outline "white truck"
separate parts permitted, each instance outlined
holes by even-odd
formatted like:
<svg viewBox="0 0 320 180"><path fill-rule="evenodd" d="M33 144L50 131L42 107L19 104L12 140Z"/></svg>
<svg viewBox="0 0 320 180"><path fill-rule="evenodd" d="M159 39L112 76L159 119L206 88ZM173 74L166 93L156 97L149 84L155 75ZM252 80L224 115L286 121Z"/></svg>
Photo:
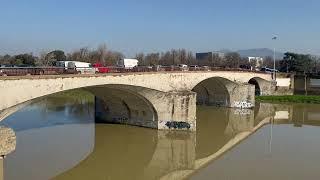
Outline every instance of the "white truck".
<svg viewBox="0 0 320 180"><path fill-rule="evenodd" d="M122 67L126 69L131 69L137 66L138 66L138 60L136 59L122 59L118 61L117 64L119 67Z"/></svg>
<svg viewBox="0 0 320 180"><path fill-rule="evenodd" d="M76 61L58 61L56 65L58 67L64 67L66 69L70 68L74 68L78 73L83 74L94 74L96 70L92 67L91 63L82 62Z"/></svg>

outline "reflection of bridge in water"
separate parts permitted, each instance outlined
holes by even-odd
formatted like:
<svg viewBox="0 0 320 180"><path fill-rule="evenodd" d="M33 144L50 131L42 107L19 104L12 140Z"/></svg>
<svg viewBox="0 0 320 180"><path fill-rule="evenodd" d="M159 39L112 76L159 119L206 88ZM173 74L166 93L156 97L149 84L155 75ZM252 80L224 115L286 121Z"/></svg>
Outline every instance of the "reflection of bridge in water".
<svg viewBox="0 0 320 180"><path fill-rule="evenodd" d="M297 127L304 125L320 126L320 113L317 112L318 107L311 105L287 105L259 104L255 110L240 110L227 108L199 107L197 116L199 120L196 132L178 132L156 131L149 129L139 128L139 134L136 127L129 127L114 125L96 125L94 135L92 130L88 129L82 132L82 136L87 136L95 139L95 144L85 143L80 147L69 147L69 149L84 149L79 153L73 152L72 163L65 167L71 170L63 169L66 172L57 177L57 179L80 179L85 177L85 179L98 179L102 177L113 179L150 179L170 179L186 177L193 173L197 170L224 154L250 135L263 126L272 122L275 124L293 124ZM61 171L53 168L46 167L47 177L53 177L59 175ZM69 134L69 138L57 139L57 142L66 140L65 145L74 140ZM36 156L31 156L33 161L46 161L46 159ZM69 129L85 128L74 124L68 124ZM53 127L44 127L38 131L48 131L48 128L63 128L58 125ZM3 166L0 162L0 177L3 176ZM67 161L69 157L62 156L67 160L60 159L61 162ZM60 155L52 153L52 159ZM20 132L27 134L29 130L24 130ZM18 166L15 172L21 171ZM52 149L57 148L52 145ZM54 169L51 173L50 168ZM302 107L303 113L300 112ZM37 148L48 144L41 145ZM295 111L298 107L299 111ZM41 172L41 165L39 169Z"/></svg>
<svg viewBox="0 0 320 180"><path fill-rule="evenodd" d="M173 179L186 177L223 154L232 148L251 134L264 125L270 123L272 118L271 116L255 121L253 110L240 110L227 108L199 107L197 116L199 120L196 132L178 132L156 131L148 129L140 129L143 133L139 135L135 135L135 130L129 131L124 127L120 126L97 126L95 148L91 155L74 168L59 176L58 179L68 179L73 178L78 179L85 176L88 179L97 179L100 177L107 177L111 179L128 179L128 174L130 174L130 179ZM109 146L111 141L113 146ZM108 132L106 136L105 132Z"/></svg>

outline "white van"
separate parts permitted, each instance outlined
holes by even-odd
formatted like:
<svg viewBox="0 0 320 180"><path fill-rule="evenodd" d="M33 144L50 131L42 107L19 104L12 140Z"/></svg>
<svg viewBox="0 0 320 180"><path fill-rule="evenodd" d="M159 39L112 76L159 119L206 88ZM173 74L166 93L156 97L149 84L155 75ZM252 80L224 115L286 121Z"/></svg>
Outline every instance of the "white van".
<svg viewBox="0 0 320 180"><path fill-rule="evenodd" d="M126 69L131 69L138 66L138 62L140 62L136 59L122 59L118 61L117 64L119 67L122 67Z"/></svg>
<svg viewBox="0 0 320 180"><path fill-rule="evenodd" d="M78 73L83 74L94 74L96 70L92 67L91 63L82 62L76 61L58 61L56 66L59 67L64 67L66 69L71 68L75 68Z"/></svg>

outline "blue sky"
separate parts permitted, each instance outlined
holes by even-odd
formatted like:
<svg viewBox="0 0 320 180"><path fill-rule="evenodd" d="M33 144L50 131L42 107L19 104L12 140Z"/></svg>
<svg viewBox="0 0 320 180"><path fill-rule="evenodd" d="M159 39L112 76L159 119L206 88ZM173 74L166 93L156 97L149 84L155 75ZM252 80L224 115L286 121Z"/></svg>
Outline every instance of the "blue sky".
<svg viewBox="0 0 320 180"><path fill-rule="evenodd" d="M320 13L320 1L314 0L200 0L159 0L155 1L139 0L49 0L0 0L0 54L8 53L33 52L37 53L61 48L67 52L86 46L92 48L103 42L111 49L123 52L128 56L132 56L138 52L164 51L173 48L184 48L194 51L206 51L224 49L234 50L251 48L274 47L282 51L295 51L316 54L320 54L320 25L319 21ZM273 34L277 34L280 38L275 42L271 40Z"/></svg>

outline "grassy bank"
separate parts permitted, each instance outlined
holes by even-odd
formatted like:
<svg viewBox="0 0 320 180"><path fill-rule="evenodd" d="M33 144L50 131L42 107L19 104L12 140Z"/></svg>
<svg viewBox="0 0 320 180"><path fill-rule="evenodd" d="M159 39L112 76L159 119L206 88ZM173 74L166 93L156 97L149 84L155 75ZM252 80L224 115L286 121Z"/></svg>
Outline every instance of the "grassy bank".
<svg viewBox="0 0 320 180"><path fill-rule="evenodd" d="M313 96L295 95L291 95L289 96L260 96L256 97L256 101L259 102L283 102L300 103L305 103L316 104L320 104L320 96Z"/></svg>
<svg viewBox="0 0 320 180"><path fill-rule="evenodd" d="M73 90L70 90L49 95L49 97L60 98L67 98L72 100L81 101L85 100L87 102L94 102L94 95L88 92L81 89L77 89Z"/></svg>

